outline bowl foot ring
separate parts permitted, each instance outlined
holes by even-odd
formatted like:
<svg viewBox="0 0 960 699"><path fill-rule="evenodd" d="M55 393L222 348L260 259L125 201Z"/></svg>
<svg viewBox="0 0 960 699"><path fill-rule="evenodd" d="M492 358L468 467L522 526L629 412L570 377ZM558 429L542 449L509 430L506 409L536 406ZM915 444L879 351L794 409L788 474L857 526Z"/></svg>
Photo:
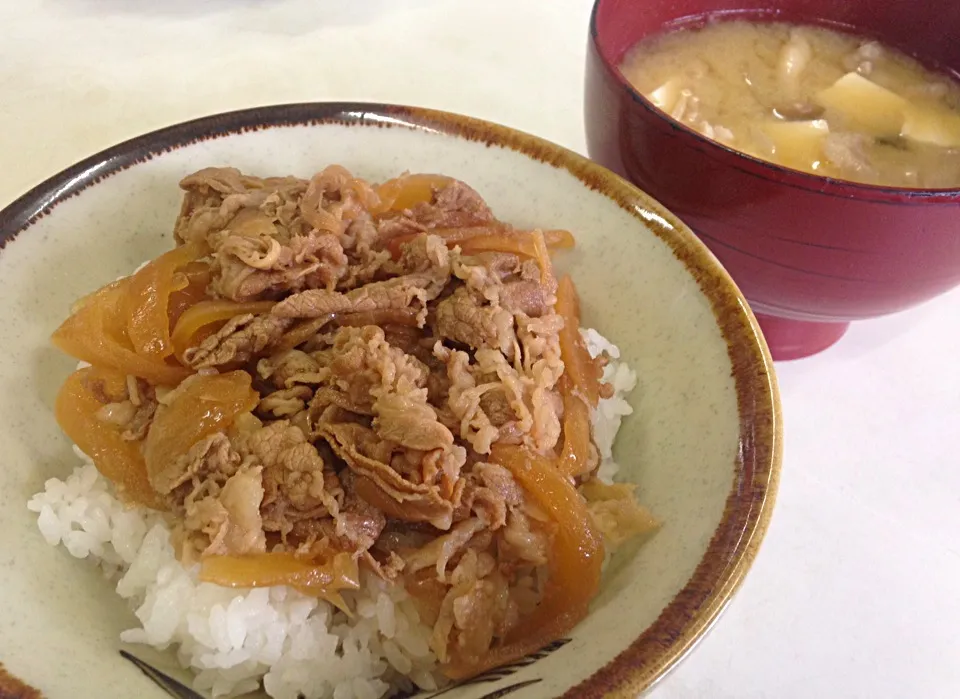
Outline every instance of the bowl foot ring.
<svg viewBox="0 0 960 699"><path fill-rule="evenodd" d="M849 327L849 322L820 322L800 321L769 315L757 314L757 319L762 330L774 360L779 361L798 359L814 355L827 349L840 340Z"/></svg>

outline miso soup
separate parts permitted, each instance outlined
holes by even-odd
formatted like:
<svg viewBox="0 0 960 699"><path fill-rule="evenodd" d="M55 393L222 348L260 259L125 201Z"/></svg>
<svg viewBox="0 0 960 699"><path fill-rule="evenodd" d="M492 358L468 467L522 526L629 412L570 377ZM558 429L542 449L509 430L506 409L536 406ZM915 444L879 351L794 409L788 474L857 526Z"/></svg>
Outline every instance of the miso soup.
<svg viewBox="0 0 960 699"><path fill-rule="evenodd" d="M626 55L620 70L636 89L667 114L711 139L757 158L810 173L869 184L916 188L960 188L960 85L948 75L931 71L911 57L873 41L821 27L737 20L712 22L700 28L687 28L643 40Z"/></svg>

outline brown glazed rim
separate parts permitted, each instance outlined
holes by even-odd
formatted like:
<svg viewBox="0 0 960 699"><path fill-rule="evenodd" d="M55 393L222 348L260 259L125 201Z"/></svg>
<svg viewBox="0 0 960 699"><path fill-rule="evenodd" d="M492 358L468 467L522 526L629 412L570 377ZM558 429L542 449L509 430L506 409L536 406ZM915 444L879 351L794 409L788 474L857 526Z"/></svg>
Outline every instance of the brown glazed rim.
<svg viewBox="0 0 960 699"><path fill-rule="evenodd" d="M564 694L562 699L635 698L673 667L711 626L739 586L754 559L769 522L777 490L782 457L782 430L779 392L771 358L756 321L740 291L716 259L683 223L643 192L616 175L580 155L535 136L481 120L423 108L367 103L304 103L262 107L216 115L172 126L126 141L89 158L42 183L0 211L0 247L59 204L113 174L168 152L197 142L271 128L332 124L385 128L402 128L439 133L514 151L570 173L590 189L599 192L639 220L669 247L709 300L718 325L727 345L737 394L740 425L740 447L734 463L734 482L720 523L692 577L652 624L605 666Z"/></svg>

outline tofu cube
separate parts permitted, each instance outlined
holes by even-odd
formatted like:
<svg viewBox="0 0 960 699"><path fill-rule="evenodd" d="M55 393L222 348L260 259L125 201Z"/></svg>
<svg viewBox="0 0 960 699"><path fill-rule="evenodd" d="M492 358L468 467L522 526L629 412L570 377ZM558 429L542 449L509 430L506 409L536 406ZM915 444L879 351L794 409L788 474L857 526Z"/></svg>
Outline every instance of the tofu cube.
<svg viewBox="0 0 960 699"><path fill-rule="evenodd" d="M905 119L900 132L901 136L920 142L948 148L960 148L960 113L939 104L927 104L925 105L910 105L905 112Z"/></svg>
<svg viewBox="0 0 960 699"><path fill-rule="evenodd" d="M669 114L673 109L679 99L681 91L681 86L679 78L672 78L651 92L647 97L656 107Z"/></svg>
<svg viewBox="0 0 960 699"><path fill-rule="evenodd" d="M823 107L841 117L849 128L874 137L893 137L899 135L904 122L904 114L909 104L904 98L852 71L839 79L833 85L817 93L814 99Z"/></svg>
<svg viewBox="0 0 960 699"><path fill-rule="evenodd" d="M826 121L819 119L807 121L773 121L761 123L760 128L764 135L770 139L774 148L772 160L785 166L814 173L823 156L822 148L824 140L829 133L829 128Z"/></svg>

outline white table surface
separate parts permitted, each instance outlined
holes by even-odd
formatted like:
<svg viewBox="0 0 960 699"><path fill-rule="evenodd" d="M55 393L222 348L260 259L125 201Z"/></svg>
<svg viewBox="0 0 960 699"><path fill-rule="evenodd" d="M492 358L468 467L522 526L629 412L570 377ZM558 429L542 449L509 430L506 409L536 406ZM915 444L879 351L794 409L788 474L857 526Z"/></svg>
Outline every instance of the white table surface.
<svg viewBox="0 0 960 699"><path fill-rule="evenodd" d="M779 497L769 535L745 584L717 626L687 660L651 693L655 699L957 698L960 694L960 295L955 292L905 314L856 325L838 346L815 358L778 366L786 421L786 453ZM269 103L311 100L362 100L407 103L456 111L519 127L585 153L581 91L590 0L5 0L0 7L0 206L81 157L145 131L214 112Z"/></svg>

